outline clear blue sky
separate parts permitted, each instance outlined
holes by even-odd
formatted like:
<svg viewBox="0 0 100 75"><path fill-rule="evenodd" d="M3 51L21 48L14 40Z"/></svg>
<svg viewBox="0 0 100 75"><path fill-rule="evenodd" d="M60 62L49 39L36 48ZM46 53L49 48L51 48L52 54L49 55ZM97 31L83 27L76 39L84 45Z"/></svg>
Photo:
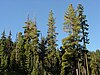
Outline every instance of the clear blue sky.
<svg viewBox="0 0 100 75"><path fill-rule="evenodd" d="M62 30L64 19L63 21L64 12L65 12L67 7L72 3L75 8L76 8L79 3L80 3L84 6L85 12L83 13L87 15L88 24L90 25L89 32L90 44L88 45L88 49L91 50L93 50L100 49L100 33L99 35L100 31L100 0L0 0L0 35L4 29L5 29L7 36L10 30L12 31L12 36L13 40L15 40L16 34L16 33L21 31L22 32L23 32L23 28L22 27L26 25L24 23L27 19L27 15L29 14L31 19L33 19L35 15L37 19L37 25L39 30L41 30L44 36L46 36L47 28L48 16L50 9L52 9L54 13L54 15L56 18L56 24L55 24L57 27L56 31L60 34L57 37L57 38L59 41L58 40L58 44L61 45L61 42L62 38L66 37L66 35L63 31L63 28Z"/></svg>

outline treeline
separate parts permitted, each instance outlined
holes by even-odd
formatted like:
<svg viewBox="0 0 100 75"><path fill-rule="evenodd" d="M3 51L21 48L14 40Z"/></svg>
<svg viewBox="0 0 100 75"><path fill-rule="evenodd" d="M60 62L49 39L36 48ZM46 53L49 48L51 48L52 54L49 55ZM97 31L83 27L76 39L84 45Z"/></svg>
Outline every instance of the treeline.
<svg viewBox="0 0 100 75"><path fill-rule="evenodd" d="M24 29L24 34L21 33L23 32L19 32L17 35L16 41L14 43L12 40L11 35L12 37L11 31L7 37L4 30L0 39L0 75L99 75L100 73L100 50L98 50L95 52L91 52L87 49L86 45L89 44L88 33L88 31L89 25L87 24L86 15L84 15L84 9L82 5L80 4L77 6L76 11L73 7L72 4L70 4L64 15L64 24L63 29L65 33L69 35L62 39L62 45L59 50L57 47L58 46L56 36L57 38L58 33L56 32L55 19L53 15L53 11L51 10L49 14L48 23L48 29L47 36L45 37L43 37L40 31L40 30L37 29L36 20L34 21L30 20L28 16L28 18L27 22L24 23L27 24L23 27Z"/></svg>

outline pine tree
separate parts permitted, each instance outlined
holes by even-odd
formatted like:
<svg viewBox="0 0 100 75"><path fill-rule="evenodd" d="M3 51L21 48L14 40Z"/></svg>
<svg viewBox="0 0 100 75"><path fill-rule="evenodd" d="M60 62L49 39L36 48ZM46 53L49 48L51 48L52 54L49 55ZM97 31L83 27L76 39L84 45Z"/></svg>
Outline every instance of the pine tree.
<svg viewBox="0 0 100 75"><path fill-rule="evenodd" d="M39 60L40 66L40 74L42 75L46 75L46 73L47 73L45 69L45 63L44 62L46 55L47 57L46 52L46 42L47 44L46 38L45 38L41 36L41 41L39 47L40 50L39 57L40 62ZM41 35L42 35L42 34L41 33Z"/></svg>
<svg viewBox="0 0 100 75"><path fill-rule="evenodd" d="M16 42L15 55L16 65L18 66L18 70L22 72L22 74L24 74L25 66L25 54L24 45L24 41L23 36L21 32L19 32L17 38Z"/></svg>
<svg viewBox="0 0 100 75"><path fill-rule="evenodd" d="M31 29L30 31L31 27L31 20L29 20L29 17L27 22L25 22L26 26L22 28L26 29L24 31L24 42L25 56L25 66L27 74L31 74L31 69L32 71L31 66L31 43L30 45L31 41L31 34L30 36Z"/></svg>
<svg viewBox="0 0 100 75"><path fill-rule="evenodd" d="M10 67L10 61L11 53L13 49L13 42L11 37L12 35L10 30L9 35L6 42L7 44L6 45L7 51L6 49L7 59L7 71L9 72L11 68Z"/></svg>
<svg viewBox="0 0 100 75"><path fill-rule="evenodd" d="M56 27L54 26L55 22L55 17L54 19L52 9L49 14L48 22L48 26L47 39L47 50L46 54L47 52L47 57L45 57L45 61L47 62L45 62L47 65L47 70L50 74L57 75L56 72L57 74L57 67L55 66L57 62L56 51L57 44L56 43L57 39L56 41L56 36L57 34L55 30Z"/></svg>
<svg viewBox="0 0 100 75"><path fill-rule="evenodd" d="M67 75L65 74L70 75L76 75L77 74L76 70L78 69L78 63L77 65L78 61L78 57L79 47L78 49L79 45L80 35L79 34L80 30L79 21L77 19L76 13L72 5L73 4L70 4L66 12L65 11L64 20L65 20L64 24L64 28L63 28L65 32L69 33L68 37L64 38L62 41L63 45L62 48L64 51L65 52L62 56L62 64L61 75Z"/></svg>
<svg viewBox="0 0 100 75"><path fill-rule="evenodd" d="M83 44L82 43L83 49L82 48L83 61L84 62L83 65L84 69L85 67L86 73L85 75L89 75L90 71L89 73L89 65L90 57L88 60L89 54L88 56L88 51L86 45L87 44L89 44L88 33L88 29L89 25L87 24L86 15L83 15L84 9L82 5L80 3L77 8L78 16L78 20L80 21L81 31L81 41ZM85 71L84 70L84 72L85 72Z"/></svg>
<svg viewBox="0 0 100 75"><path fill-rule="evenodd" d="M32 59L33 69L31 75L38 75L39 73L39 52L40 54L39 45L39 41L38 36L39 38L39 32L41 31L37 30L36 21L35 21L31 23L32 25L31 26L31 30L30 34L32 39L31 40L31 45L32 51L31 49L32 53Z"/></svg>
<svg viewBox="0 0 100 75"><path fill-rule="evenodd" d="M99 75L100 73L100 62L99 64L100 60L100 50L96 50L96 52L93 51L93 53L92 51L90 57L91 55L91 63L90 61L91 65L90 63L91 71L91 73L90 71L91 75Z"/></svg>
<svg viewBox="0 0 100 75"><path fill-rule="evenodd" d="M39 39L38 38L39 34L38 31L39 33L38 29L37 31L36 22L32 22L32 21L28 19L28 20L26 23L25 21L26 25L24 28L25 28L24 35L24 41L25 45L24 45L26 60L26 66L28 74L34 75L38 75L39 71L39 66L38 68L39 64L39 41L38 43Z"/></svg>
<svg viewBox="0 0 100 75"><path fill-rule="evenodd" d="M0 74L9 74L11 70L10 64L11 65L10 61L11 53L13 49L13 44L11 36L11 30L7 39L7 36L6 38L5 31L3 31L2 36L0 40L0 53L1 51L0 58L0 65L1 71L2 73Z"/></svg>
<svg viewBox="0 0 100 75"><path fill-rule="evenodd" d="M7 51L7 39L5 33L5 29L2 34L1 38L0 51L0 60L1 58L0 62L1 60L0 64L1 62L0 67L1 69L3 74L7 73L7 62L8 64L7 59L8 58Z"/></svg>

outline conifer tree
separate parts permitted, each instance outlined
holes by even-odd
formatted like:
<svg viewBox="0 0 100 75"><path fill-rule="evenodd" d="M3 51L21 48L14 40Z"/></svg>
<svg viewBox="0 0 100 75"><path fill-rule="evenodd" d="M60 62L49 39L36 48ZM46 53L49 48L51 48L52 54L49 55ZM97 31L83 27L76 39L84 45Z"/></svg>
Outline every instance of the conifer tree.
<svg viewBox="0 0 100 75"><path fill-rule="evenodd" d="M53 11L51 10L49 14L48 23L48 30L47 34L48 32L47 37L47 44L49 49L47 50L52 51L52 47L53 48L55 49L57 45L56 42L57 41L56 38L57 33L55 32L55 28L57 27L54 26L55 22L55 18L53 16Z"/></svg>
<svg viewBox="0 0 100 75"><path fill-rule="evenodd" d="M45 38L41 36L41 41L39 47L40 48L39 59L40 60L39 63L43 65L39 65L41 66L40 70L41 68L40 73L42 75L46 75L46 73L47 73L45 69L45 65L44 61L46 56L46 44L47 42ZM41 33L41 35L42 35L42 34Z"/></svg>
<svg viewBox="0 0 100 75"><path fill-rule="evenodd" d="M12 53L11 51L10 63L11 72L13 73L13 72L17 73L18 70L19 72L18 68L18 64L16 62L16 48L17 47L13 46L14 47Z"/></svg>
<svg viewBox="0 0 100 75"><path fill-rule="evenodd" d="M57 69L55 65L57 64L56 50L57 45L56 42L57 41L56 38L57 32L56 34L55 28L57 27L54 26L55 22L55 17L54 19L52 9L49 14L48 22L48 26L47 39L47 58L46 56L45 60L46 58L47 70L50 74L57 75L56 72L57 74Z"/></svg>
<svg viewBox="0 0 100 75"><path fill-rule="evenodd" d="M88 52L86 45L87 44L89 44L88 33L88 29L89 25L87 24L86 15L83 15L84 9L82 5L80 3L77 8L78 16L78 20L80 21L81 33L81 38L80 36L81 40L82 44L83 42L82 46L83 46L82 52L83 58L83 68L85 68L86 72L86 74L84 75L89 75L90 71L89 73L89 64L90 58L87 57L89 57ZM85 71L84 70L84 72L85 72Z"/></svg>
<svg viewBox="0 0 100 75"><path fill-rule="evenodd" d="M7 57L8 59L7 50L7 39L5 33L5 29L2 34L1 38L0 51L0 57L1 61L0 59L1 63L0 61L0 67L2 71L3 75L5 73L7 73Z"/></svg>
<svg viewBox="0 0 100 75"><path fill-rule="evenodd" d="M24 31L24 42L25 56L25 66L27 74L31 74L31 69L32 71L31 66L31 47L30 42L31 44L31 38L30 34L31 30L30 32L31 24L31 19L30 21L28 16L28 20L29 21L25 22L26 26L22 28L26 29Z"/></svg>
<svg viewBox="0 0 100 75"><path fill-rule="evenodd" d="M38 75L39 71L39 66L38 68L39 64L39 41L38 43L39 39L38 38L39 34L38 31L39 33L38 29L37 31L36 22L32 22L32 21L28 19L28 21L24 23L26 23L26 27L25 25L24 29L25 27L24 36L25 47L24 45L26 60L26 66L28 74L34 75Z"/></svg>
<svg viewBox="0 0 100 75"><path fill-rule="evenodd" d="M91 65L90 63L91 69L91 73L90 71L91 75L99 75L100 73L100 62L99 64L100 60L100 50L96 50L96 52L92 51L94 52L91 52Z"/></svg>
<svg viewBox="0 0 100 75"><path fill-rule="evenodd" d="M31 26L31 30L30 34L32 39L31 42L31 46L32 50L31 50L33 55L32 56L32 63L33 61L32 65L33 63L33 67L32 70L33 68L31 75L38 75L39 73L39 66L38 68L39 64L39 51L40 53L39 46L39 41L38 36L39 38L39 32L41 31L37 30L36 21L35 21L31 23L32 25Z"/></svg>
<svg viewBox="0 0 100 75"><path fill-rule="evenodd" d="M25 54L24 45L24 41L23 36L21 32L19 32L17 37L15 51L15 55L16 65L20 66L18 67L19 69L19 71L24 72L25 66Z"/></svg>
<svg viewBox="0 0 100 75"><path fill-rule="evenodd" d="M65 74L70 75L75 75L78 73L76 71L78 67L77 61L78 63L78 52L79 48L78 50L80 35L79 37L80 28L79 23L76 16L76 13L72 5L73 4L70 4L66 12L65 11L64 20L65 20L64 24L64 28L63 28L65 32L69 33L69 36L63 39L62 42L63 44L62 49L66 51L65 52L62 56L62 62L61 75L67 75Z"/></svg>
<svg viewBox="0 0 100 75"><path fill-rule="evenodd" d="M13 49L13 44L11 36L12 36L12 35L10 30L6 43L7 41L6 50L7 48L6 54L7 52L7 58L8 56L7 61L7 69L9 73L10 67L10 61L11 53Z"/></svg>

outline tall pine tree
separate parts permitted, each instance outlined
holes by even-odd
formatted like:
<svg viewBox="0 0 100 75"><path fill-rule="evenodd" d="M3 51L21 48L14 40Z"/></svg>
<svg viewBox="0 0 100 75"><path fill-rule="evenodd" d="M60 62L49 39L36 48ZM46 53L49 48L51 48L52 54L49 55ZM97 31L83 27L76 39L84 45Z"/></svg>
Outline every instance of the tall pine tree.
<svg viewBox="0 0 100 75"><path fill-rule="evenodd" d="M79 20L78 22L77 18L76 13L72 5L73 4L70 4L66 12L65 11L64 20L65 20L64 24L64 28L63 28L65 32L67 32L69 34L68 37L64 38L62 41L63 45L62 48L64 51L65 52L62 56L62 62L61 75L67 75L65 74L70 75L76 75L77 73L78 67L78 63L77 65L78 61L78 57L79 47L78 49L80 36L79 34L80 30Z"/></svg>
<svg viewBox="0 0 100 75"><path fill-rule="evenodd" d="M83 61L83 67L84 71L83 71L85 75L90 75L89 72L90 74L89 69L89 64L90 58L87 57L89 57L88 52L86 45L89 44L88 33L88 29L89 25L87 24L86 15L83 14L84 10L83 6L80 4L79 4L77 8L78 15L78 19L80 23L81 29L81 42L83 43L82 46L83 46L82 53L83 57L82 55Z"/></svg>
<svg viewBox="0 0 100 75"><path fill-rule="evenodd" d="M57 62L56 49L57 46L56 41L57 41L56 38L57 32L56 34L55 28L57 27L54 26L55 22L55 18L53 16L53 11L51 10L49 14L48 22L48 26L47 39L47 57L45 57L45 62L47 65L47 70L50 74L51 75L57 75L57 67L56 66Z"/></svg>
<svg viewBox="0 0 100 75"><path fill-rule="evenodd" d="M33 61L33 69L31 75L38 75L39 73L39 51L40 53L39 46L39 38L38 40L39 34L39 30L37 30L36 21L36 19L33 23L32 21L31 33L30 33L32 38L31 47L32 47L32 51L33 55L32 54L33 59L32 57Z"/></svg>
<svg viewBox="0 0 100 75"><path fill-rule="evenodd" d="M7 39L5 34L5 30L4 30L1 37L0 42L0 68L2 73L4 74L4 73L7 69L7 52L6 54L7 48L6 49L7 42L6 44Z"/></svg>

